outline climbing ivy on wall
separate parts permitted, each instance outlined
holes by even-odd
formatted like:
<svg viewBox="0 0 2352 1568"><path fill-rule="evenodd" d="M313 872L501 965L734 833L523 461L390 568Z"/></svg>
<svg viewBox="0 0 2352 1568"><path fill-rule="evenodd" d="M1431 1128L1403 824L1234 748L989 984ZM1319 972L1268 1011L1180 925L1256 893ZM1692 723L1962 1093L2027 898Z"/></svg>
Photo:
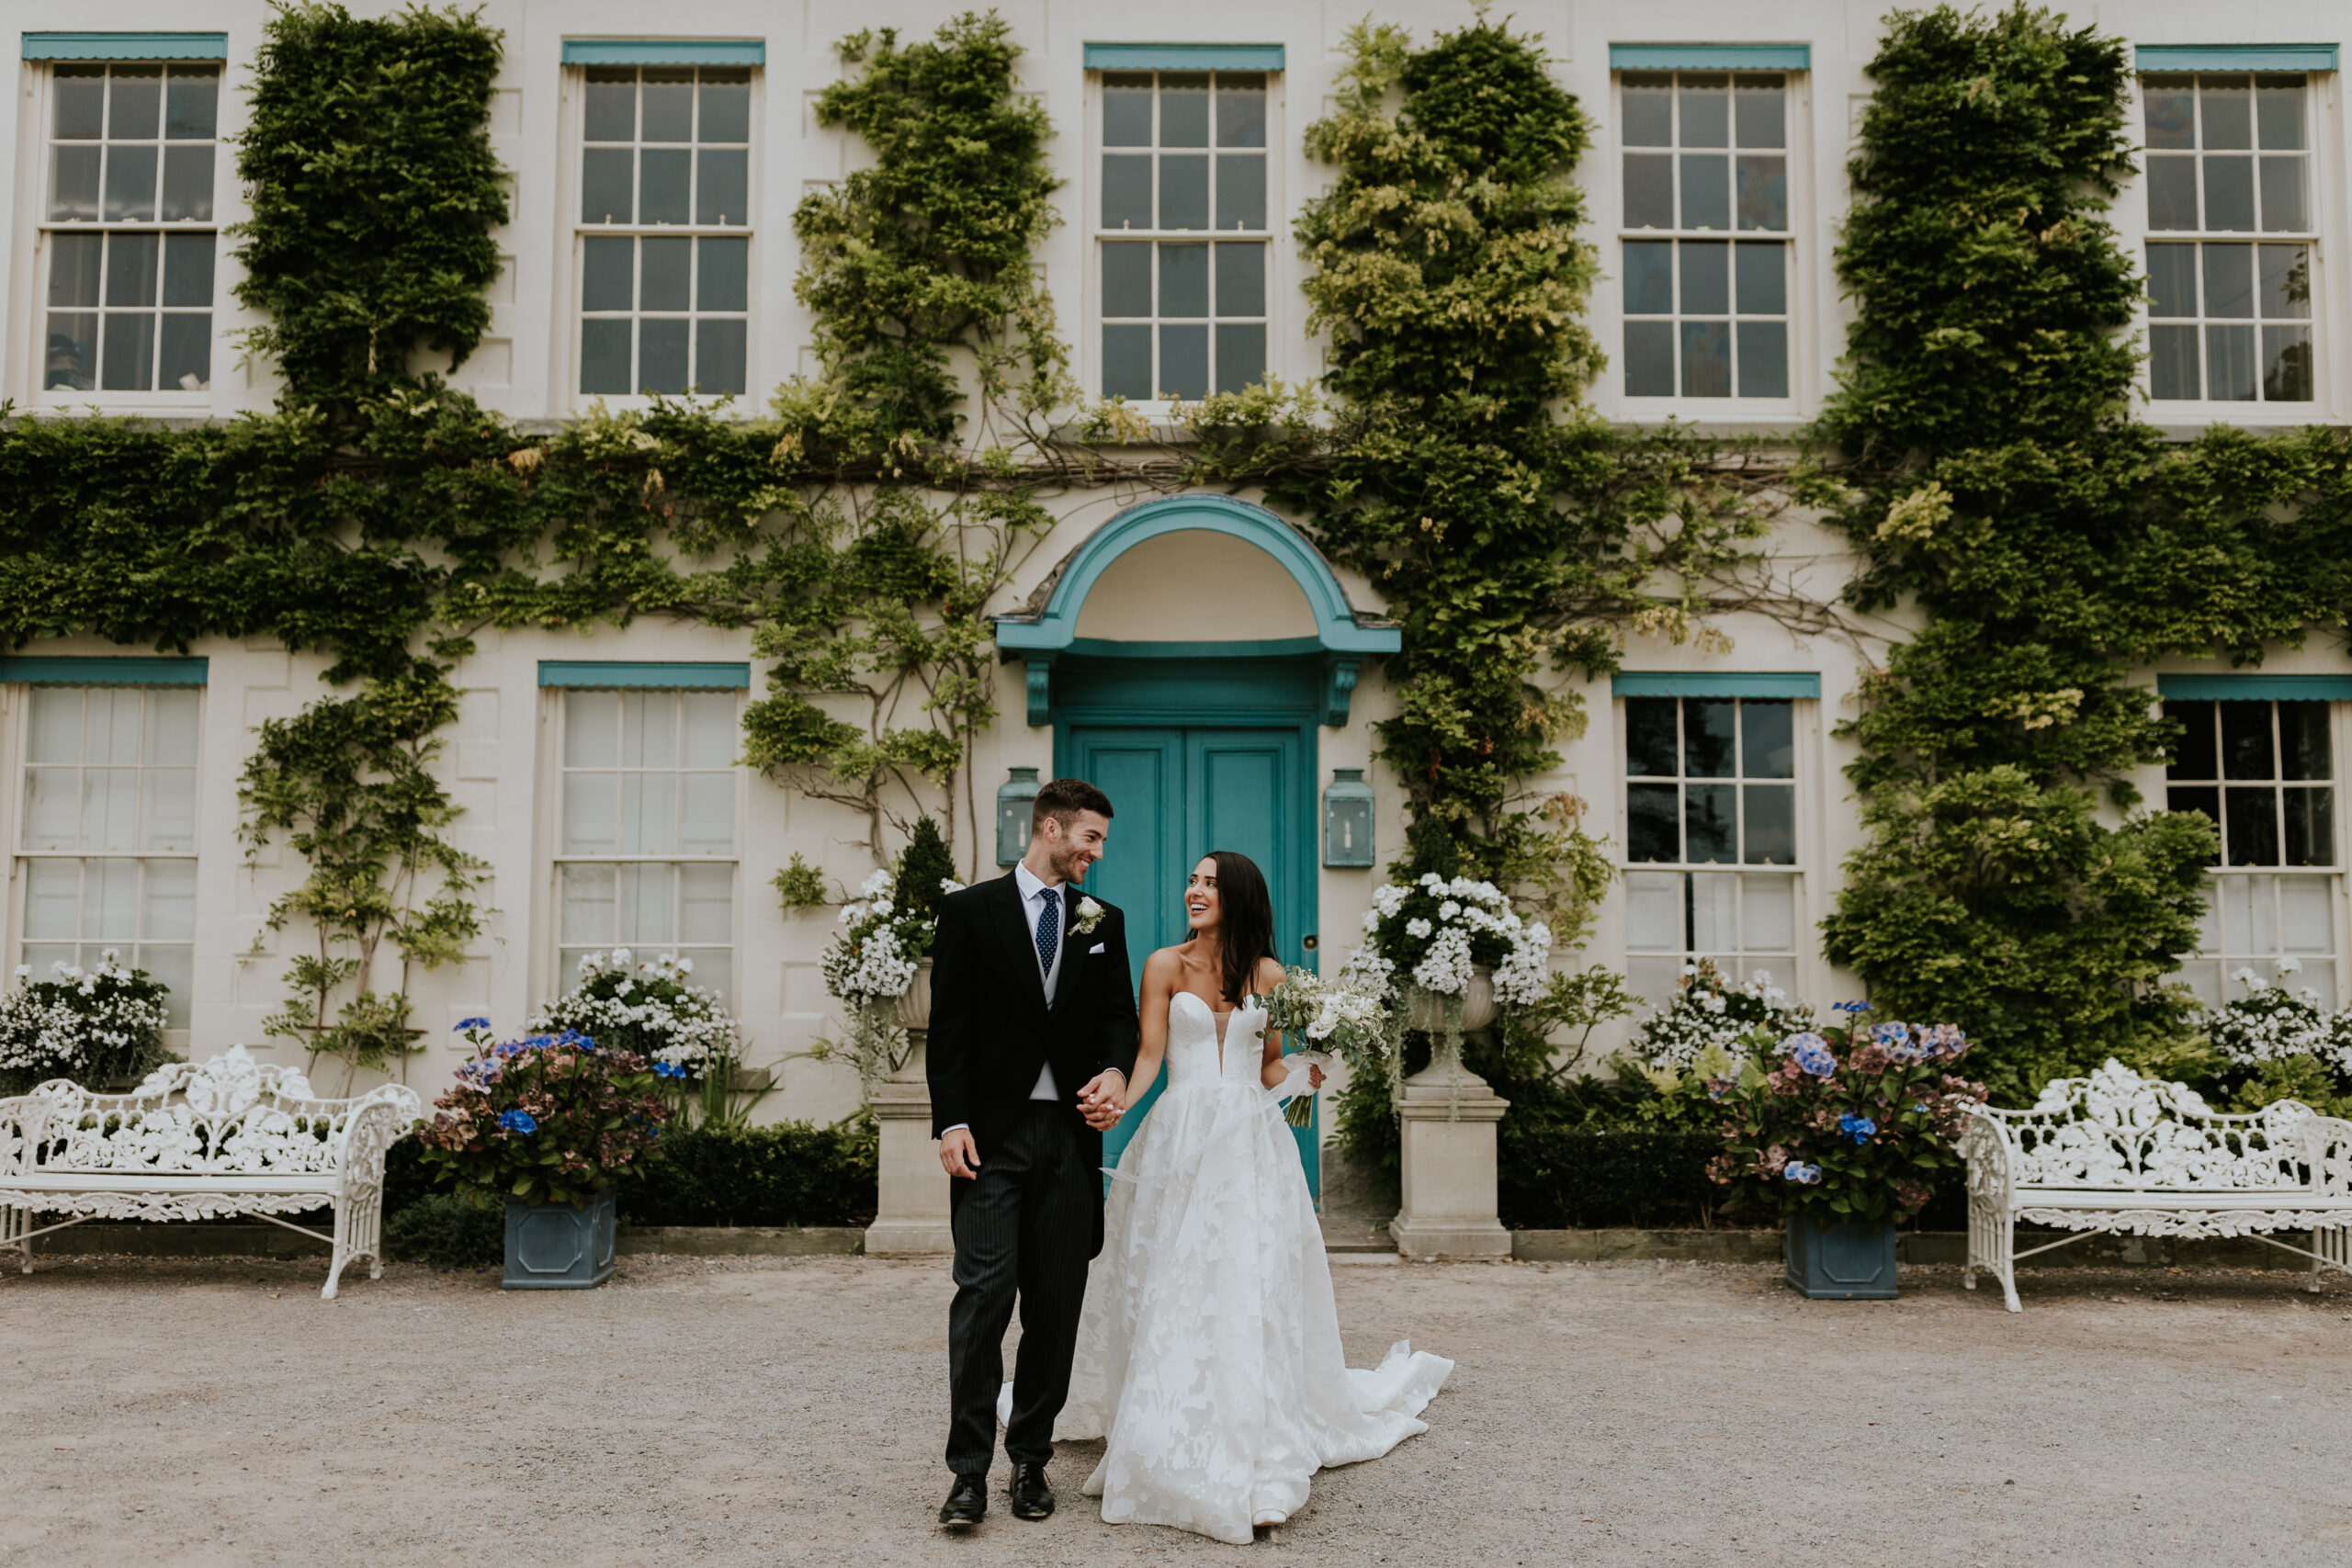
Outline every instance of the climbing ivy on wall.
<svg viewBox="0 0 2352 1568"><path fill-rule="evenodd" d="M279 10L266 25L256 66L249 127L239 143L238 174L251 190L252 218L231 231L244 241L233 254L245 269L235 294L268 320L247 334L250 351L277 361L296 395L307 399L347 396L404 375L417 346L447 351L453 366L464 362L491 320L485 290L500 270L492 228L507 220L506 186L483 131L502 51L500 37L471 15L413 6L395 17L355 18L339 5L299 5Z"/></svg>
<svg viewBox="0 0 2352 1568"><path fill-rule="evenodd" d="M1851 771L1871 843L1852 859L1826 934L1831 959L1860 970L1884 1014L1957 1020L1981 1043L1981 1070L2004 1100L2110 1055L2154 1065L2184 1044L2193 1026L2187 992L2166 983L2177 953L2192 950L2215 838L2205 818L2140 810L2128 773L2162 759L2175 737L2131 669L2168 654L2217 654L2245 662L2344 617L2345 455L2340 435L2315 432L2268 441L2220 430L2188 446L2169 443L2135 411L2133 314L2143 284L2105 215L2132 153L2126 45L2022 5L1991 16L1942 8L1889 16L1850 175L1855 198L1837 262L1857 310L1840 384L1818 427L1834 450L1834 514L1866 560L1849 595L1866 609L1914 601L1927 624L1894 650L1845 729L1863 749Z"/></svg>

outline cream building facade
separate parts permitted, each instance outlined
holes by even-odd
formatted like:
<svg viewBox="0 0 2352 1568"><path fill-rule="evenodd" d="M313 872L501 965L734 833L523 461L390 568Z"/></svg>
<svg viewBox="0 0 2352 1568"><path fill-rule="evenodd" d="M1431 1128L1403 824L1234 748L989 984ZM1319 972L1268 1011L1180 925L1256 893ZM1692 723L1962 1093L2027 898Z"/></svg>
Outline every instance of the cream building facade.
<svg viewBox="0 0 2352 1568"><path fill-rule="evenodd" d="M1285 959L1343 953L1404 831L1399 792L1372 759L1388 631L1365 584L1332 569L1253 495L1186 498L1107 488L1069 497L1002 599L1001 712L949 809L963 873L996 873L1000 786L1083 768L1119 803L1104 891L1157 900L1139 928L1173 936L1181 869L1226 826L1273 854ZM749 405L812 364L789 216L802 195L855 166L857 144L815 124L814 96L841 73L835 40L866 27L927 36L956 8L910 0L685 0L660 15L604 0L490 0L507 48L490 128L514 196L488 338L452 379L495 411L531 423L644 402L628 388L739 393ZM406 1073L429 1093L456 1059L460 1018L516 1027L590 947L692 952L781 1080L761 1115L836 1119L859 1104L854 1074L806 1053L842 1026L817 971L831 913L783 910L768 882L797 853L841 892L872 869L861 819L735 765L736 717L763 678L747 633L644 621L622 632L487 634L454 675L465 703L444 755L464 847L490 863L494 916L469 961L413 984L433 1045ZM1577 175L1604 269L1588 319L1612 360L1590 398L1610 418L1792 436L1821 408L1847 327L1830 261L1881 6L1548 3L1517 9L1598 126ZM1040 258L1085 386L1165 416L1164 398L1319 375L1290 220L1332 177L1303 153L1301 131L1328 107L1356 7L1296 0L1166 7L1018 0L1000 7L1024 50L1021 77L1051 114L1062 220ZM246 215L231 161L266 7L256 0L96 0L72 13L6 0L19 91L0 129L13 213L0 268L0 391L24 418L96 412L173 421L222 420L272 405L274 376L241 361L228 229ZM255 727L320 696L324 661L265 642L208 641L178 659L88 637L24 648L0 663L0 829L11 850L2 943L13 966L120 946L175 987L175 1046L201 1055L262 1038L295 934L266 929L269 902L294 880L281 847L246 856L236 794ZM2269 0L2229 14L2172 0L2115 0L2079 16L2136 44L2148 164L2113 215L2151 276L2147 416L2164 426L2342 424L2352 412L2352 299L2335 299L2329 254L2352 254L2352 141L2337 65L2352 20L2342 6ZM1822 958L1816 928L1860 834L1835 730L1901 621L1804 636L1764 616L1732 616L1722 644L1632 642L1620 678L1584 689L1590 722L1540 787L1581 798L1623 869L1579 962L1619 966L1652 996L1702 953L1824 1003L1855 988ZM2336 773L2352 754L2352 663L2318 641L2248 677L2188 662L2147 674L2211 739L2139 780L2151 801L2217 811L2230 829L2211 930L2189 978L2211 993L2226 965L2291 952L2335 1000L2351 958ZM1842 540L1792 514L1773 539L1772 570L1828 599L1849 568ZM1333 784L1353 769L1373 786L1373 849L1328 842ZM1468 6L1417 0L1381 10L1421 37L1470 20Z"/></svg>

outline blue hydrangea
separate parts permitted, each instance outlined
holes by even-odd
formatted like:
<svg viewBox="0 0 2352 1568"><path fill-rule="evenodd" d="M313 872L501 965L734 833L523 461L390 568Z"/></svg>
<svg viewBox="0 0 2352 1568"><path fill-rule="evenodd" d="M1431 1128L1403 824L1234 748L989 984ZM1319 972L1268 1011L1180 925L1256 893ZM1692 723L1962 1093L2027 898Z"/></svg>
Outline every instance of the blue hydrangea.
<svg viewBox="0 0 2352 1568"><path fill-rule="evenodd" d="M1859 1145L1867 1143L1877 1132L1877 1125L1871 1118L1847 1113L1840 1116L1838 1130Z"/></svg>
<svg viewBox="0 0 2352 1568"><path fill-rule="evenodd" d="M1781 1050L1795 1061L1801 1070L1815 1077L1826 1078L1833 1075L1837 1066L1836 1059L1826 1040L1819 1034L1808 1032L1791 1036L1782 1043Z"/></svg>
<svg viewBox="0 0 2352 1568"><path fill-rule="evenodd" d="M674 1062L662 1061L654 1064L653 1070L658 1077L681 1079L686 1077L685 1069Z"/></svg>
<svg viewBox="0 0 2352 1568"><path fill-rule="evenodd" d="M1833 1010L1853 1015L1858 1015L1873 1010L1871 1004L1864 1000L1849 1000L1833 1003Z"/></svg>
<svg viewBox="0 0 2352 1568"><path fill-rule="evenodd" d="M462 1032L478 1029L487 1030L490 1026L490 1020L484 1017L474 1017L461 1021L453 1028L453 1032Z"/></svg>
<svg viewBox="0 0 2352 1568"><path fill-rule="evenodd" d="M1818 1184L1822 1179L1822 1170L1819 1166L1801 1161L1791 1161L1784 1167L1783 1173L1785 1180L1803 1185Z"/></svg>
<svg viewBox="0 0 2352 1568"><path fill-rule="evenodd" d="M527 1135L536 1133L538 1125L535 1118L526 1111L519 1110L510 1110L501 1113L498 1119L499 1125L504 1130Z"/></svg>

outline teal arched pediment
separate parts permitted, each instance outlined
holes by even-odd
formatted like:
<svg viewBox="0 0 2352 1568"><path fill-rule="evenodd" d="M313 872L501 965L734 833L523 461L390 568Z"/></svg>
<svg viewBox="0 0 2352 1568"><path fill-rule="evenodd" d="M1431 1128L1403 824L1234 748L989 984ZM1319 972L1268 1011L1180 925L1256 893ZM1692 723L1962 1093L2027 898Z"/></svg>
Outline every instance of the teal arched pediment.
<svg viewBox="0 0 2352 1568"><path fill-rule="evenodd" d="M1278 660L1292 663L1311 657L1323 666L1322 723L1344 725L1360 661L1367 655L1395 652L1400 640L1396 627L1353 611L1338 580L1317 550L1272 512L1226 495L1194 494L1157 499L1128 509L1110 520L1075 550L1051 578L1042 605L997 617L997 640L1001 652L1027 661L1029 723L1039 726L1053 721L1052 671L1057 661L1069 659L1194 660ZM1304 595L1316 625L1313 637L1269 641L1231 641L1174 644L1100 643L1077 637L1077 626L1088 595L1115 560L1140 543L1175 532L1218 532L1256 546L1289 574Z"/></svg>

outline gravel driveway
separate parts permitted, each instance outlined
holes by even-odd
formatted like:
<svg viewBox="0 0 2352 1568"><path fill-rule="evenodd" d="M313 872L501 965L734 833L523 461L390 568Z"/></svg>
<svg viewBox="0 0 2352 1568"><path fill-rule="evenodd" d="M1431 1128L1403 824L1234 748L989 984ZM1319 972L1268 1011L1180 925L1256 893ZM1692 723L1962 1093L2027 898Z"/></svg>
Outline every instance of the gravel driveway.
<svg viewBox="0 0 2352 1568"><path fill-rule="evenodd" d="M1368 1366L1397 1337L1458 1359L1456 1378L1428 1412L1433 1429L1378 1462L1318 1476L1308 1510L1246 1549L1146 1526L1105 1528L1075 1493L1095 1450L1074 1445L1053 1466L1063 1511L1042 1526L1010 1518L997 1475L989 1518L972 1540L943 1541L929 1521L944 1495L944 1265L856 1259L625 1259L616 1280L595 1292L502 1293L489 1279L398 1267L320 1302L323 1263L56 1258L0 1282L0 1565L909 1563L1053 1564L1220 1561L1240 1553L1260 1563L2340 1564L2352 1561L2352 1289L2306 1296L2293 1273L2057 1270L2027 1278L2023 1315L2002 1312L1996 1289L1962 1293L1953 1270L1908 1269L1896 1303L1804 1303L1755 1268L1687 1264L1350 1266L1335 1270L1351 1362Z"/></svg>

